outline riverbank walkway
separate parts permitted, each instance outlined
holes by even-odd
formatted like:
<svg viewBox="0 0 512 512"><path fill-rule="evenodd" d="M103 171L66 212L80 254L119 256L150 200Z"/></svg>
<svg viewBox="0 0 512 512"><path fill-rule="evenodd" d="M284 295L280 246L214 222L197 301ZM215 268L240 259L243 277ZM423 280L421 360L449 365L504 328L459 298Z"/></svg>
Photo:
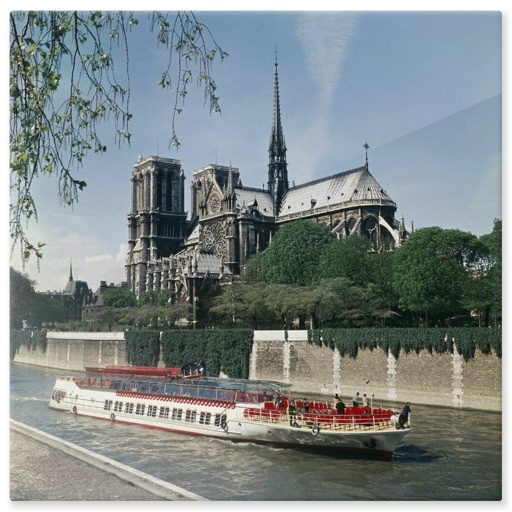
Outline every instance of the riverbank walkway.
<svg viewBox="0 0 512 512"><path fill-rule="evenodd" d="M162 500L175 501L198 501L207 499L196 494L78 446L11 419L10 424L10 500L15 501L158 501Z"/></svg>

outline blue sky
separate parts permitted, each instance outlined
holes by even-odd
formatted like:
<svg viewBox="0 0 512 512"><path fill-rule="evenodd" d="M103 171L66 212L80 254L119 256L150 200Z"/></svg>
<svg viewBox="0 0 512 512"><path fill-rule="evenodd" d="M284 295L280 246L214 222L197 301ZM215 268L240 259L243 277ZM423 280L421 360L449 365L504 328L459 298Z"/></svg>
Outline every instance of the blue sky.
<svg viewBox="0 0 512 512"><path fill-rule="evenodd" d="M179 152L168 148L170 115L174 97L156 86L165 58L141 23L131 39L132 143L119 149L105 138L109 150L106 156L88 159L79 176L89 184L73 209L58 206L55 180L44 178L35 183L40 222L29 226L30 239L47 243L39 271L33 261L25 269L41 291L64 289L72 260L75 279L85 280L95 290L101 281L118 283L124 279L131 171L139 154L180 159L186 174L186 199L193 171L211 162L239 167L243 185L261 187L267 180L268 147L272 118L275 46L278 52L282 122L288 150L289 180L299 184L363 165L364 145L368 141L370 171L398 205L397 215L416 228L435 226L460 229L479 235L491 232L494 218L501 218L501 171L502 71L500 2L489 2L479 7L490 11L417 12L373 11L195 11L197 18L208 26L229 57L213 66L223 113L210 115L201 90L192 88L176 125L181 144ZM11 264L18 269L22 268L15 249ZM140 21L147 19L144 13L137 13Z"/></svg>

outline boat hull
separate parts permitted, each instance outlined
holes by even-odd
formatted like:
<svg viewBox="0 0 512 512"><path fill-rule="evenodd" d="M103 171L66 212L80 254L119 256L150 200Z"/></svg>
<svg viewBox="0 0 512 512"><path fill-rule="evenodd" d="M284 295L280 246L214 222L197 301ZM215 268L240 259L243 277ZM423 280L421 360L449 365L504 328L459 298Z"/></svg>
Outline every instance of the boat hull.
<svg viewBox="0 0 512 512"><path fill-rule="evenodd" d="M383 425L350 425L320 424L310 421L290 421L289 415L278 417L249 414L254 411L254 404L225 402L214 400L200 400L183 397L160 396L142 393L129 393L98 389L81 389L72 378L57 379L49 405L53 409L70 412L74 414L169 431L182 434L203 436L232 441L265 444L274 446L324 451L328 453L345 452L355 452L391 458L397 446L410 429L397 429L393 424Z"/></svg>

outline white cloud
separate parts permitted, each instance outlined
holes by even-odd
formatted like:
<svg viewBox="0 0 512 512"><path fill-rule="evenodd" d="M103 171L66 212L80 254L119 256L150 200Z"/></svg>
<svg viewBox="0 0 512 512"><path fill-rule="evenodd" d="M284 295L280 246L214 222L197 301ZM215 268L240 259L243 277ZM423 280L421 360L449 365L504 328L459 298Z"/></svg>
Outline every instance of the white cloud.
<svg viewBox="0 0 512 512"><path fill-rule="evenodd" d="M97 255L94 255L85 257L85 263L96 263L100 262L113 261L114 259L113 255L111 254L101 254Z"/></svg>
<svg viewBox="0 0 512 512"><path fill-rule="evenodd" d="M309 128L301 133L297 146L308 148L308 151L300 155L301 167L310 175L305 175L303 179L310 179L318 163L331 146L329 135L331 131L330 125L333 99L341 79L343 67L351 42L356 30L357 14L353 13L342 14L338 12L335 17L328 13L309 13L302 15L299 19L297 32L304 54L306 70L316 87L317 94L312 103L313 119L308 124Z"/></svg>
<svg viewBox="0 0 512 512"><path fill-rule="evenodd" d="M333 15L329 13L308 13L301 16L298 23L298 34L305 56L306 69L313 81L317 83L319 94L319 103L322 108L326 108L330 105L332 97L340 80L343 64L356 28L357 14L351 13Z"/></svg>

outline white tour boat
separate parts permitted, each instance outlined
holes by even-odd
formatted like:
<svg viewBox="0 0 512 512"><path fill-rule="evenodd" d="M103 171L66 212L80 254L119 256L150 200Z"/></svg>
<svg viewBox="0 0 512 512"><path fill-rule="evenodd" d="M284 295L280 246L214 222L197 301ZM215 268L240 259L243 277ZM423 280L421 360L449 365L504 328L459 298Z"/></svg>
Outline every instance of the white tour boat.
<svg viewBox="0 0 512 512"><path fill-rule="evenodd" d="M402 439L411 429L408 417L405 425L400 424L395 410L371 407L346 407L342 415L327 401L292 400L289 384L273 381L216 378L204 376L202 368L192 369L135 367L130 366L98 368L87 368L84 377L58 377L52 392L50 407L80 415L161 429L184 434L205 436L234 441L261 443L284 447L326 450L331 453L338 451L351 451L390 457Z"/></svg>

